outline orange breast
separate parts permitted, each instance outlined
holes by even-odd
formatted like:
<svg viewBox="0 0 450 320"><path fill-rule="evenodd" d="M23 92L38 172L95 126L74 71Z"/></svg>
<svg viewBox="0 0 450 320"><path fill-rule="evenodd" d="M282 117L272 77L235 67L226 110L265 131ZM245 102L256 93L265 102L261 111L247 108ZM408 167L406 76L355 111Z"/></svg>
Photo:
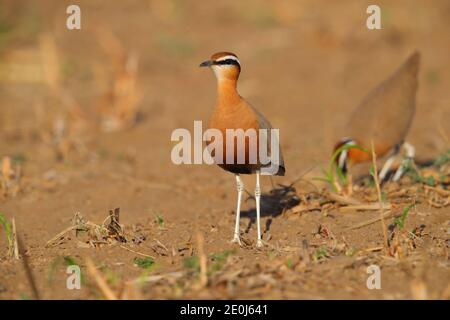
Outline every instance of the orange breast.
<svg viewBox="0 0 450 320"><path fill-rule="evenodd" d="M258 149L259 145L258 132L259 127L256 116L252 110L243 105L233 110L226 110L219 108L216 109L211 118L210 123L210 128L218 129L222 132L223 142L223 163L226 163L227 159L233 159L235 165L238 161L238 155L241 154L245 159L244 164L250 164L250 149L257 153L253 155L258 163ZM248 132L249 134L245 136L245 142L242 141L238 142L238 136L227 137L227 129L241 129L245 131L249 129L253 129L253 133ZM252 136L254 147L251 148L250 136ZM227 148L227 145L233 145L233 148ZM229 141L230 137L234 141ZM212 154L213 158L216 155Z"/></svg>
<svg viewBox="0 0 450 320"><path fill-rule="evenodd" d="M358 149L352 148L348 150L348 159L349 159L354 163L366 162L371 160L371 154Z"/></svg>
<svg viewBox="0 0 450 320"><path fill-rule="evenodd" d="M360 146L367 150L367 152L354 148L349 149L348 152L348 158L351 162L356 163L367 162L372 161L372 154L371 145L365 145L357 143ZM379 158L385 155L390 151L390 147L382 144L375 144L375 152L378 158Z"/></svg>

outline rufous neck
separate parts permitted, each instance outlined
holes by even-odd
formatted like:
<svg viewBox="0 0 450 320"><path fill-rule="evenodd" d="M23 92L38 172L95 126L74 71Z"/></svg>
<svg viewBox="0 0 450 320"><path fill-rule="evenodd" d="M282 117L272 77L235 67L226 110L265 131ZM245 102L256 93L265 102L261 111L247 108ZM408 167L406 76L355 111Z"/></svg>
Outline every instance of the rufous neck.
<svg viewBox="0 0 450 320"><path fill-rule="evenodd" d="M226 79L219 79L218 82L218 88L217 86L218 94L218 99L220 103L225 103L227 104L236 102L240 100L240 97L237 91L237 82L236 80Z"/></svg>

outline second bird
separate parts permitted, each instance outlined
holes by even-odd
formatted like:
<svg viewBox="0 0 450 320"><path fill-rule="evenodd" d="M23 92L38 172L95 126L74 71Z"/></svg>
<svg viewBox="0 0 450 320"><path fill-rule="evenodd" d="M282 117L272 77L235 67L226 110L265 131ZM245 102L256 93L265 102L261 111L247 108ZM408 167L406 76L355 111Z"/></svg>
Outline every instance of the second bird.
<svg viewBox="0 0 450 320"><path fill-rule="evenodd" d="M222 133L223 141L223 160L232 159L232 163L226 161L215 161L221 168L235 174L238 192L235 227L233 241L241 244L239 223L242 194L244 190L244 186L239 174L256 174L256 185L255 189L257 232L257 247L263 247L260 222L260 201L261 197L260 176L261 171L269 167L273 169L265 172L274 175L284 175L285 171L284 162L277 138L274 150L273 137L271 133L272 126L266 118L239 95L237 89L237 82L241 69L240 61L236 55L230 52L220 52L215 54L208 60L200 64L200 67L208 67L212 69L217 79L218 92L216 105L212 114L209 127ZM225 148L228 144L227 137L227 129L238 130L254 130L259 133L263 128L268 134L267 139L261 139L259 135L257 137L256 150L252 149L248 140L241 144L233 140L233 148ZM262 162L259 157L262 146L270 154L277 150L277 157L269 163ZM237 161L238 155L242 151L245 155L245 161ZM257 153L256 162L251 160L254 155L250 154L252 151ZM236 136L231 139L236 140Z"/></svg>
<svg viewBox="0 0 450 320"><path fill-rule="evenodd" d="M414 116L418 83L417 77L420 61L420 56L419 52L414 52L398 70L372 90L366 96L353 113L347 125L347 137L343 139L336 145L335 150L344 145L359 145L369 152L365 152L356 148L350 148L341 152L337 160L338 164L345 173L348 169L346 165L371 161L371 144L373 141L375 153L379 156L390 155L379 174L380 180L384 180L400 150L401 146L405 147L407 159L414 158L414 150L413 146L404 141ZM402 175L404 168L402 163L395 174L393 180L398 180Z"/></svg>

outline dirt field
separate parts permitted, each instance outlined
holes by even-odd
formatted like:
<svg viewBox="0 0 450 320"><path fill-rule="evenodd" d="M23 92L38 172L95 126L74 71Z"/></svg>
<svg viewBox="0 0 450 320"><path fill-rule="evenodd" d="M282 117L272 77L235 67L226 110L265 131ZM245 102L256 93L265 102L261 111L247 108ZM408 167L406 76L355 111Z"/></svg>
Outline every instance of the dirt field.
<svg viewBox="0 0 450 320"><path fill-rule="evenodd" d="M450 299L450 194L449 186L450 164L443 156L450 148L450 3L446 1L377 1L382 9L382 30L367 30L365 1L271 1L216 1L209 5L195 1L129 1L106 5L104 1L77 1L82 11L82 30L66 30L66 4L60 1L30 1L2 0L0 8L0 214L14 224L40 297L47 299L161 298L300 299ZM380 216L379 210L350 210L330 194L330 187L313 179L327 163L351 111L371 88L383 80L416 49L422 54L416 115L407 140L416 147L418 164L441 158L439 164L420 168L421 180L408 175L398 183L383 184L382 193L392 207L385 211L390 247L385 248L381 221L359 226ZM279 127L287 174L273 179L275 192L269 178L263 177L262 226L267 247L257 251L254 199L245 200L241 224L245 244L242 248L230 243L234 226L236 191L234 176L213 165L173 165L171 134L176 127L192 130L194 120L207 121L215 102L216 86L212 73L197 66L214 52L226 50L237 53L243 66L238 91ZM0 228L0 299L35 299L22 256L17 261L9 251L7 232ZM80 265L83 277L80 291L66 289L66 267L73 264ZM367 289L367 267L374 264L381 268L381 290ZM375 186L360 185L353 196L363 202L378 203ZM106 218L114 208L120 208L120 226ZM255 177L245 177L246 189L252 194ZM74 225L75 214L79 226L54 239L57 234ZM401 213L413 203L401 228ZM359 172L368 173L367 167L360 167ZM104 278L107 287L98 284Z"/></svg>

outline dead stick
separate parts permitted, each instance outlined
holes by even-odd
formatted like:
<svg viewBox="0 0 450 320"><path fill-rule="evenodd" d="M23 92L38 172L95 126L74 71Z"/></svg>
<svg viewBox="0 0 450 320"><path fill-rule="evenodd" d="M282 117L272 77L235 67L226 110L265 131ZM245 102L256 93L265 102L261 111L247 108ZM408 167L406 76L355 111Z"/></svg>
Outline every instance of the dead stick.
<svg viewBox="0 0 450 320"><path fill-rule="evenodd" d="M375 217L377 218L370 219L360 223L348 228L347 230L354 230L359 228L364 227L377 222L381 220L381 217ZM388 211L383 214L383 219L390 217L392 215L392 211ZM399 216L399 214L395 215L398 216Z"/></svg>
<svg viewBox="0 0 450 320"><path fill-rule="evenodd" d="M157 275L153 275L144 277L140 277L136 279L127 282L130 283L134 283L136 284L150 282L156 282L163 279L170 278L178 278L182 277L184 273L182 272L173 272L164 274Z"/></svg>
<svg viewBox="0 0 450 320"><path fill-rule="evenodd" d="M359 200L349 197L345 197L338 194L336 193L330 192L326 194L326 197L333 201L337 202L344 205L358 205L362 204Z"/></svg>
<svg viewBox="0 0 450 320"><path fill-rule="evenodd" d="M47 247L54 242L59 239L67 233L74 229L75 229L79 226L75 225L70 227L69 227L65 229L52 238L53 239L48 240L45 246L46 247Z"/></svg>
<svg viewBox="0 0 450 320"><path fill-rule="evenodd" d="M151 258L155 259L155 257L150 255L139 252L126 247L127 246L120 245L119 247L128 251L142 256Z"/></svg>
<svg viewBox="0 0 450 320"><path fill-rule="evenodd" d="M88 257L87 256L85 260L86 262L87 270L92 277L93 277L97 284L99 288L107 299L110 300L117 300L117 297L107 283L107 282L104 278L97 270L92 260Z"/></svg>
<svg viewBox="0 0 450 320"><path fill-rule="evenodd" d="M198 251L200 266L200 284L203 288L204 287L206 286L208 282L207 273L207 259L204 248L204 238L200 230L197 234L197 239Z"/></svg>
<svg viewBox="0 0 450 320"><path fill-rule="evenodd" d="M17 242L19 250L20 254L21 252L23 267L24 267L27 278L32 290L33 295L35 299L36 300L40 300L40 295L36 285L34 277L31 269L29 265L28 257L25 253L25 248L18 234L17 235Z"/></svg>
<svg viewBox="0 0 450 320"><path fill-rule="evenodd" d="M339 211L344 212L354 211L361 210L379 210L380 208L380 204L378 203L366 203L368 204L355 205L351 205L344 207L339 208ZM383 203L382 206L384 210L388 210L392 209L392 205L389 203Z"/></svg>
<svg viewBox="0 0 450 320"><path fill-rule="evenodd" d="M380 213L380 219L383 233L384 241L386 252L388 252L388 245L389 247L388 241L387 230L386 225L384 219L384 211L381 193L380 182L379 184L377 165L376 161L376 157L373 140L371 142L372 155L373 171L373 175L376 187L378 197Z"/></svg>
<svg viewBox="0 0 450 320"><path fill-rule="evenodd" d="M17 237L17 233L15 221L15 220L14 216L11 221L12 223L13 244L13 248L14 258L17 260L19 260L19 251Z"/></svg>
<svg viewBox="0 0 450 320"><path fill-rule="evenodd" d="M425 189L434 191L440 195L445 196L450 196L450 191L445 190L440 188L434 187L429 186L425 185Z"/></svg>
<svg viewBox="0 0 450 320"><path fill-rule="evenodd" d="M364 252L371 252L384 250L382 249L385 247L381 246L377 246L379 247L374 247L366 249L361 250Z"/></svg>
<svg viewBox="0 0 450 320"><path fill-rule="evenodd" d="M159 239L154 238L153 240L161 247L168 252L169 251L167 247L158 240Z"/></svg>

